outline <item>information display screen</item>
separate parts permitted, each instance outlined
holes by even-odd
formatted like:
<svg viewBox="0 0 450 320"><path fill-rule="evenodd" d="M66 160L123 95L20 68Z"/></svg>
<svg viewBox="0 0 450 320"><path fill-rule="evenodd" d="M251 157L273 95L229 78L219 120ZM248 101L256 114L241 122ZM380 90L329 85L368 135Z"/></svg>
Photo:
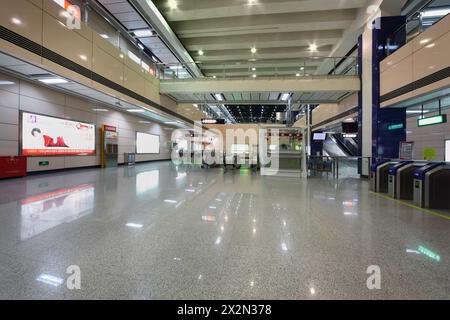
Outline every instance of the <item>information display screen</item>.
<svg viewBox="0 0 450 320"><path fill-rule="evenodd" d="M354 133L358 132L358 122L343 122L342 125L342 132L345 133Z"/></svg>
<svg viewBox="0 0 450 320"><path fill-rule="evenodd" d="M326 139L326 133L314 133L313 138L313 140L322 141Z"/></svg>
<svg viewBox="0 0 450 320"><path fill-rule="evenodd" d="M95 140L96 134L96 129L95 125L81 122L41 115L31 113L23 112L21 116L21 151L22 155L31 156L91 155L96 153L96 144Z"/></svg>
<svg viewBox="0 0 450 320"><path fill-rule="evenodd" d="M140 132L137 132L136 139L136 153L139 154L159 154L160 152L160 145L159 136Z"/></svg>
<svg viewBox="0 0 450 320"><path fill-rule="evenodd" d="M446 140L445 145L445 160L446 162L450 162L450 140Z"/></svg>

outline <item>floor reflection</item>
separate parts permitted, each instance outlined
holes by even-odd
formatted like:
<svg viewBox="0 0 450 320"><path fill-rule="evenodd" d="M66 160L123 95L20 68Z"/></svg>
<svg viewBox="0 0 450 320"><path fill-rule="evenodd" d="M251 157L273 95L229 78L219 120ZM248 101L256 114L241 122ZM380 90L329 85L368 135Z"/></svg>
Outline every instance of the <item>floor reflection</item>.
<svg viewBox="0 0 450 320"><path fill-rule="evenodd" d="M94 207L95 193L95 184L83 184L74 187L59 189L55 191L43 193L25 198L20 201L21 211L21 228L20 237L22 241L26 240L63 223L68 223L78 219L92 212Z"/></svg>

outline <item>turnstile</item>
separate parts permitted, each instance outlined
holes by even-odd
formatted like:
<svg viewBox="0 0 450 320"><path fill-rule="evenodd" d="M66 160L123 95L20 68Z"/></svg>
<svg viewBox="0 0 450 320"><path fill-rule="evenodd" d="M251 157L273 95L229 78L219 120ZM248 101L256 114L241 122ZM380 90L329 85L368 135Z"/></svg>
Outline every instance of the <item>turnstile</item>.
<svg viewBox="0 0 450 320"><path fill-rule="evenodd" d="M401 162L394 164L389 167L388 174L388 193L391 197L395 198L400 196L397 192L397 187L400 183L400 172L406 170L408 171L406 172L411 172L411 177L414 170L414 165L412 161L401 161ZM412 184L412 178L411 180L411 186Z"/></svg>
<svg viewBox="0 0 450 320"><path fill-rule="evenodd" d="M438 167L429 171L425 175L424 206L428 208L445 209L450 209L450 165L447 165L442 166Z"/></svg>
<svg viewBox="0 0 450 320"><path fill-rule="evenodd" d="M444 163L430 163L416 169L414 173L414 193L413 197L414 203L421 207L425 207L425 177L428 172L444 165Z"/></svg>
<svg viewBox="0 0 450 320"><path fill-rule="evenodd" d="M377 192L381 192L379 191L378 190L377 183L379 179L379 172L378 168L381 166L385 165L390 161L388 160L380 160L373 163L372 164L370 170L370 187L371 191ZM386 181L386 186L387 184L387 179Z"/></svg>
<svg viewBox="0 0 450 320"><path fill-rule="evenodd" d="M395 180L395 187L394 194L390 194L391 196L399 199L408 200L414 200L414 190L415 192L414 182L415 172L420 169L424 167L429 167L430 163L424 162L415 162L414 163L405 165L399 168L394 178Z"/></svg>
<svg viewBox="0 0 450 320"><path fill-rule="evenodd" d="M379 193L387 193L388 191L388 175L390 166L394 164L398 163L398 161L389 161L377 166L376 171L376 186L375 191Z"/></svg>

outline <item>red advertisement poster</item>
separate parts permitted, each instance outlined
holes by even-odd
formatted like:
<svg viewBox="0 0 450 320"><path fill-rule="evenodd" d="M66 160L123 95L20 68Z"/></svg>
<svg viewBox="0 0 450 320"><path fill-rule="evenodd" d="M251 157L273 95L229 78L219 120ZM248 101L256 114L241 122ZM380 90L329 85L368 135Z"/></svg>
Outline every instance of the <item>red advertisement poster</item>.
<svg viewBox="0 0 450 320"><path fill-rule="evenodd" d="M22 155L31 156L78 155L91 155L95 154L95 125L76 121L22 112Z"/></svg>

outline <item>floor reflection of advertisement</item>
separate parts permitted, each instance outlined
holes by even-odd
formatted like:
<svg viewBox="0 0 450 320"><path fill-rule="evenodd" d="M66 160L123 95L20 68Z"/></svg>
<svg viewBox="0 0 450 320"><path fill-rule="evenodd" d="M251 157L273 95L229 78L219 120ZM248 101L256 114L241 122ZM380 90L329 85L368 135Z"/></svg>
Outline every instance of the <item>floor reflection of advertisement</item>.
<svg viewBox="0 0 450 320"><path fill-rule="evenodd" d="M91 155L95 154L95 125L64 119L22 112L22 155L44 156L53 155Z"/></svg>
<svg viewBox="0 0 450 320"><path fill-rule="evenodd" d="M26 198L21 201L21 240L25 240L63 223L69 223L92 212L94 205L94 195L95 187L91 183L70 188L66 188Z"/></svg>

